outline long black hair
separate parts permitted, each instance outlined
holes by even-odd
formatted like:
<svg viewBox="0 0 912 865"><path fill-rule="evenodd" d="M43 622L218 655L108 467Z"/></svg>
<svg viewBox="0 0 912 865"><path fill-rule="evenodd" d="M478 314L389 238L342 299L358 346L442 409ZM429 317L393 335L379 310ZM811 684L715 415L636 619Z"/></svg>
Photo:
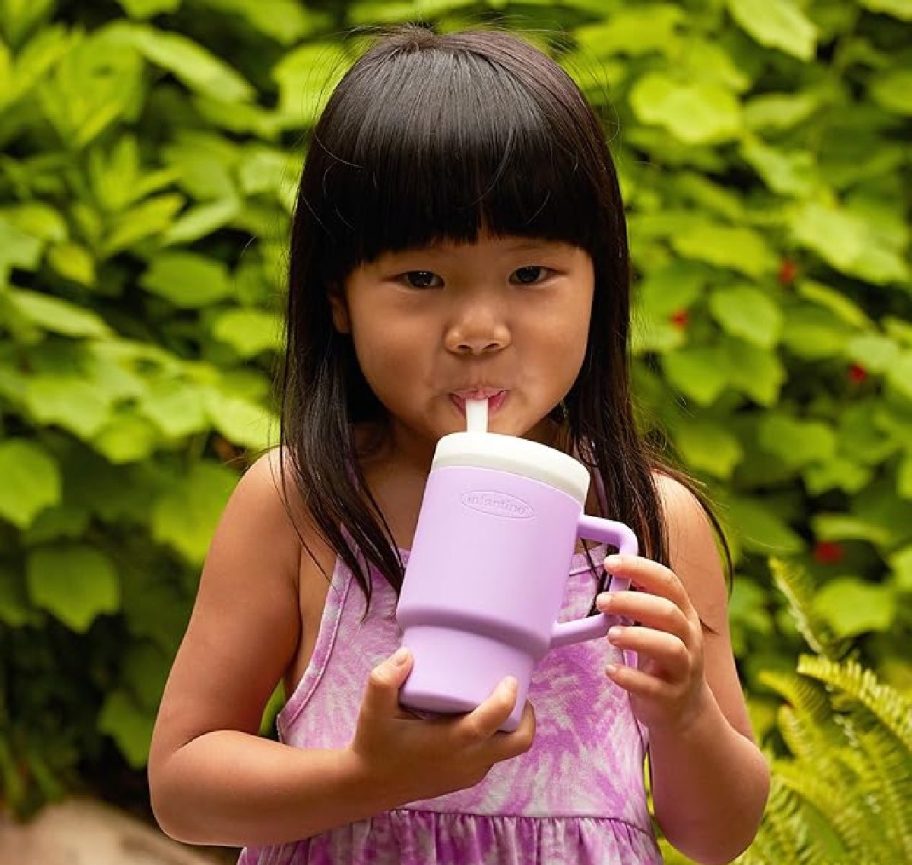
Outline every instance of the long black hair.
<svg viewBox="0 0 912 865"><path fill-rule="evenodd" d="M667 542L653 471L662 467L636 431L629 387L628 358L630 274L625 216L616 174L599 119L571 78L551 58L518 36L494 29L438 34L423 26L409 25L385 32L349 69L330 97L314 129L299 186L291 234L285 353L280 376L280 460L289 459L294 483L320 536L340 555L370 599L372 565L398 590L404 569L392 534L362 475L352 425L384 420L385 411L361 375L349 336L333 329L329 299L353 268L382 254L439 241L475 242L481 227L495 235L520 235L566 242L586 250L594 263L595 287L587 349L581 371L564 400L560 417L564 447L583 460L601 483L605 515L631 525L647 555L666 562Z"/></svg>

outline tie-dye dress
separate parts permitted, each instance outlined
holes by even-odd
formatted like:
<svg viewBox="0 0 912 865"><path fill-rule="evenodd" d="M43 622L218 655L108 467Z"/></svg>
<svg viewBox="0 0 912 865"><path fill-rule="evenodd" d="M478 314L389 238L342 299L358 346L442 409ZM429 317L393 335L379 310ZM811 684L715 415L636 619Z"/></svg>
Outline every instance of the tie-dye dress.
<svg viewBox="0 0 912 865"><path fill-rule="evenodd" d="M527 753L495 765L482 782L472 788L421 801L296 842L243 850L238 865L575 865L655 865L661 861L646 803L643 766L646 732L632 715L627 695L604 676L604 667L620 654L603 638L550 651L535 669L529 693L537 718L535 742ZM281 741L299 748L341 748L350 743L369 671L398 647L400 633L395 620L396 595L384 578L373 573L373 597L368 616L364 619L365 598L348 568L337 560L310 665L277 719ZM560 620L576 619L588 612L598 583L584 553L574 555ZM593 561L600 565L606 551L600 547L592 550Z"/></svg>

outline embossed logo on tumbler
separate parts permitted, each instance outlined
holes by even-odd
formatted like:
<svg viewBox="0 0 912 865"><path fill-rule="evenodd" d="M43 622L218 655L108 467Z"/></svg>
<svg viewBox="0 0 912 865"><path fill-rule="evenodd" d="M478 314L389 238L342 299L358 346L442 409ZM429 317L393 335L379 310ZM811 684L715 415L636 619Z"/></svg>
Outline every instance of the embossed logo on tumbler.
<svg viewBox="0 0 912 865"><path fill-rule="evenodd" d="M560 624L555 621L561 607L572 556L579 538L606 541L627 554L637 553L637 540L628 525L583 514L589 483L589 471L574 458L541 444L516 437L469 430L445 436L438 443L425 492L397 610L403 642L414 655L414 667L400 693L400 702L410 708L448 713L470 711L487 698L501 679L512 674L519 683L516 707L502 729L512 730L518 727L533 668L550 648L606 635L610 619L602 614ZM628 587L615 578L612 590Z"/></svg>

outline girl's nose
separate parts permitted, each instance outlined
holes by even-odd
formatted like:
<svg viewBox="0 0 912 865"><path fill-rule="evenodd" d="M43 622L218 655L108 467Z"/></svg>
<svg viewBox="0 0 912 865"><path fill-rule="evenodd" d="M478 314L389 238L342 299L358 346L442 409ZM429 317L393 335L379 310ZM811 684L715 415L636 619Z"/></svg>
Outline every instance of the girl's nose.
<svg viewBox="0 0 912 865"><path fill-rule="evenodd" d="M446 348L451 352L462 355L481 355L497 352L508 346L511 341L510 331L504 322L486 313L465 316L448 329L445 339Z"/></svg>

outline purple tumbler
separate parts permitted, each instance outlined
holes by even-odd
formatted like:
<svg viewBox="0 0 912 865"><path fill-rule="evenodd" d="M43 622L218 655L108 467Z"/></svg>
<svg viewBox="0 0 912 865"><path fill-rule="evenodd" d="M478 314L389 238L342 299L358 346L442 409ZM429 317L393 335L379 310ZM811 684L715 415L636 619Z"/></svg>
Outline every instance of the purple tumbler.
<svg viewBox="0 0 912 865"><path fill-rule="evenodd" d="M400 702L408 708L444 713L462 713L476 708L506 675L514 676L519 684L516 707L501 729L511 732L519 724L533 668L549 649L605 635L611 620L604 613L561 624L555 621L562 604L572 556L579 538L608 542L625 554L637 554L637 538L626 524L584 515L590 472L576 459L552 448L521 438L485 432L459 432L442 437L438 443L421 508L397 609L397 620L403 632L402 643L413 653L414 666L400 693ZM614 578L610 590L627 588L627 582Z"/></svg>

